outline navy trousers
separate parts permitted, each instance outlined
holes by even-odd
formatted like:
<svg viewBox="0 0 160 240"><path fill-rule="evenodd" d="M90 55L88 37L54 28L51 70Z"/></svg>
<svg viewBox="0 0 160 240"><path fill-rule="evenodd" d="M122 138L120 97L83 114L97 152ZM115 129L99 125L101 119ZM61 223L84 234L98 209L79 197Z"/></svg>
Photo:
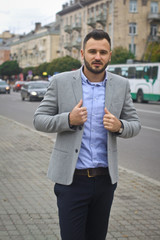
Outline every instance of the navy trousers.
<svg viewBox="0 0 160 240"><path fill-rule="evenodd" d="M62 240L105 240L107 233L110 211L113 199L114 194L117 184L112 184L110 179L109 175L92 177L75 175L74 179L72 184L67 186L55 183L54 191L57 197L57 203L59 215L59 219L61 236Z"/></svg>

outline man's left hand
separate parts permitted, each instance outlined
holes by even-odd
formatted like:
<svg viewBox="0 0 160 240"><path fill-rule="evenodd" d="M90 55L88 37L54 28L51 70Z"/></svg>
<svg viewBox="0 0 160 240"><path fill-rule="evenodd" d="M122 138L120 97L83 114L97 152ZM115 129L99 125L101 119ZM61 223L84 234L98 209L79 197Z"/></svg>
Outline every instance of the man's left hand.
<svg viewBox="0 0 160 240"><path fill-rule="evenodd" d="M108 111L106 107L105 108L105 114L103 118L103 122L104 128L108 130L109 131L113 132L117 132L119 131L121 127L121 123L119 119L118 119L112 114Z"/></svg>

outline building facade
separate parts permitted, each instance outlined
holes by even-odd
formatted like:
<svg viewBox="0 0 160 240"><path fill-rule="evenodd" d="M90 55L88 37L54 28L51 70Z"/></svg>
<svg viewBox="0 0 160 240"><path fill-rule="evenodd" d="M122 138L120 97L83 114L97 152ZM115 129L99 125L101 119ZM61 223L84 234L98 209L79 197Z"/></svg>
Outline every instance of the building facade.
<svg viewBox="0 0 160 240"><path fill-rule="evenodd" d="M54 23L41 27L41 23L36 23L35 26L35 30L25 35L20 36L14 39L13 40L10 46L11 55L11 59L13 60L17 60L18 63L21 68L31 67L35 67L45 62L51 62L55 57L56 59L59 55L59 26Z"/></svg>
<svg viewBox="0 0 160 240"><path fill-rule="evenodd" d="M143 60L143 57L148 44L151 42L153 43L159 41L160 31L160 0L70 0L70 2L62 5L62 10L56 14L60 16L60 56L70 55L75 58L80 59L80 51L79 51L82 47L82 42L86 34L95 28L104 30L108 32L111 38L112 42L112 50L116 47L121 46L133 52L137 60Z"/></svg>
<svg viewBox="0 0 160 240"><path fill-rule="evenodd" d="M9 61L10 59L10 48L9 44L11 40L11 39L15 36L8 31L5 31L1 34L0 35L0 65L6 61Z"/></svg>

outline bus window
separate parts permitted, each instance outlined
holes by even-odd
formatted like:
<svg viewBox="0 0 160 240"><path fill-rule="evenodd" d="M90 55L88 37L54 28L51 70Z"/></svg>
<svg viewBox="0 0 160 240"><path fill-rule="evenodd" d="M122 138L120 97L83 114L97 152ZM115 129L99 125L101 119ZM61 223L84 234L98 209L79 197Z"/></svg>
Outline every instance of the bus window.
<svg viewBox="0 0 160 240"><path fill-rule="evenodd" d="M143 67L139 66L141 67L136 67L136 78L141 79L143 78Z"/></svg>
<svg viewBox="0 0 160 240"><path fill-rule="evenodd" d="M151 67L147 66L145 66L144 69L144 76L143 76L146 81L148 82L151 76Z"/></svg>
<svg viewBox="0 0 160 240"><path fill-rule="evenodd" d="M158 66L153 66L152 69L152 73L151 78L153 79L152 86L154 84L157 78L158 70Z"/></svg>
<svg viewBox="0 0 160 240"><path fill-rule="evenodd" d="M109 67L109 69L108 70L113 73L115 73L115 68L113 67Z"/></svg>
<svg viewBox="0 0 160 240"><path fill-rule="evenodd" d="M129 67L128 72L128 78L135 78L136 74L136 70L135 67Z"/></svg>
<svg viewBox="0 0 160 240"><path fill-rule="evenodd" d="M122 74L121 75L126 78L128 78L128 67L122 67L121 70L122 70Z"/></svg>
<svg viewBox="0 0 160 240"><path fill-rule="evenodd" d="M115 70L115 74L120 75L121 75L121 68L119 67L118 69L116 66Z"/></svg>

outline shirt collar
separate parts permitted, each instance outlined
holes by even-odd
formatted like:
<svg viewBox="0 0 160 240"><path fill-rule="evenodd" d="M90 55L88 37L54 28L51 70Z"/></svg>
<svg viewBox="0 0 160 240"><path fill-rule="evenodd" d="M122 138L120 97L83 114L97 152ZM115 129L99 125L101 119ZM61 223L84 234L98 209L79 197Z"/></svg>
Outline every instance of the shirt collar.
<svg viewBox="0 0 160 240"><path fill-rule="evenodd" d="M82 65L81 70L81 75L82 83L86 83L92 85L100 85L105 86L106 85L107 77L107 71L105 71L106 73L105 72L105 77L103 81L101 82L90 82L85 75L83 71L83 67L84 68Z"/></svg>

